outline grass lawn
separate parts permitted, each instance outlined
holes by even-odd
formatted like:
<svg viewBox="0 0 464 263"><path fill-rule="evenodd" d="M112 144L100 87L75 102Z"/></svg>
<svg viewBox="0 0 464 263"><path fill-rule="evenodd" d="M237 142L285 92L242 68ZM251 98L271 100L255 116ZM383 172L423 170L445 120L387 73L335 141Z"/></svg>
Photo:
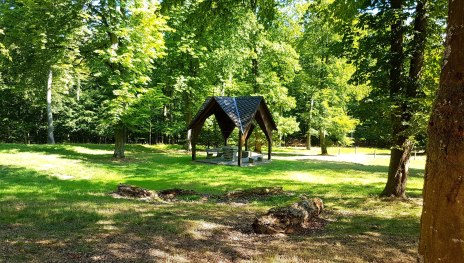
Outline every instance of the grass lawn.
<svg viewBox="0 0 464 263"><path fill-rule="evenodd" d="M130 145L127 149L127 159L123 161L112 160L112 145L28 145L0 144L0 262L193 262L235 262L240 261L263 262L415 262L418 239L424 166L424 156L412 161L411 176L408 181L408 194L411 198L405 201L379 199L377 196L385 186L388 161L387 151L378 150L379 158L365 157L362 162L353 163L342 158L338 161L311 159L318 149L307 152L302 149L279 149L271 164L243 168L203 164L191 162L189 155L166 146L152 146ZM323 198L326 209L322 216L330 221L326 229L305 235L280 235L272 236L252 234L250 226L255 216L274 206L287 204L297 201L300 194ZM294 194L270 197L244 204L186 201L162 204L126 199L116 199L109 195L121 183L128 183L154 190L178 187L214 194L258 186L280 186ZM352 154L348 149L341 151L341 155ZM359 154L371 151L358 148ZM337 147L328 151L338 154ZM307 158L288 158L294 155Z"/></svg>

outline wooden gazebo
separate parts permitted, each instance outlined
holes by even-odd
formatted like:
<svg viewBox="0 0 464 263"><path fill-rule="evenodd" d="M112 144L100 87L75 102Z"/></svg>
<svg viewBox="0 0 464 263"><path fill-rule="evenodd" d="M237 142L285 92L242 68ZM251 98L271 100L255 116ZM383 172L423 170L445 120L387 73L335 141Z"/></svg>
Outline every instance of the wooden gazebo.
<svg viewBox="0 0 464 263"><path fill-rule="evenodd" d="M216 96L207 99L201 107L197 114L188 127L191 131L192 155L192 160L196 160L196 146L199 135L206 119L214 114L222 133L225 143L236 126L239 130L238 161L238 165L241 166L242 158L242 147L248 148L248 141L255 127L253 120L257 123L263 131L268 142L268 159L271 160L272 144L272 131L278 129L267 106L263 97L259 96L227 97Z"/></svg>

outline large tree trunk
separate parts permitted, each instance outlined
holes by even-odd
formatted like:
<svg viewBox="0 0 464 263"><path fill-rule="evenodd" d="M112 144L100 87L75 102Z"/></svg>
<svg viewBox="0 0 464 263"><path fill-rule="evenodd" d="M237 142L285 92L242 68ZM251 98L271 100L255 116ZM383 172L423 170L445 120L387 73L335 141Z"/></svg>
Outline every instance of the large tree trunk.
<svg viewBox="0 0 464 263"><path fill-rule="evenodd" d="M395 22L391 25L391 51L390 90L390 94L392 101L396 107L392 111L392 135L394 143L391 152L387 184L381 194L381 196L407 197L405 193L407 178L409 174L409 161L411 152L413 145L408 136L407 132L412 114L415 110L415 106L411 100L412 98L416 98L420 87L419 80L422 69L426 37L426 0L419 0L416 7L416 17L414 23L414 31L412 56L410 64L408 83L403 83L402 74L404 60L402 42L403 44L403 19L399 16L402 9L402 0L393 0L391 6L398 15Z"/></svg>
<svg viewBox="0 0 464 263"><path fill-rule="evenodd" d="M464 54L464 0L459 0L449 1L448 33L447 33L445 57L440 80L440 87L434 103L432 114L428 127L428 138L427 157L423 195L424 199L421 223L421 231L419 247L420 262L461 262L464 258L464 149Z"/></svg>
<svg viewBox="0 0 464 263"><path fill-rule="evenodd" d="M121 124L120 124L115 127L115 147L113 157L116 158L125 158L125 151L126 135L126 131L125 127Z"/></svg>
<svg viewBox="0 0 464 263"><path fill-rule="evenodd" d="M320 148L321 148L321 155L327 155L328 153L326 141L325 135L325 131L321 128L322 129L319 129Z"/></svg>
<svg viewBox="0 0 464 263"><path fill-rule="evenodd" d="M47 136L47 143L50 144L55 144L54 135L53 117L52 110L52 85L53 75L51 67L49 70L47 88L47 121L48 125Z"/></svg>
<svg viewBox="0 0 464 263"><path fill-rule="evenodd" d="M386 186L380 196L388 196L406 198L405 192L408 175L410 156L413 144L410 140L405 140L404 145L400 148L392 148L388 174L388 180Z"/></svg>

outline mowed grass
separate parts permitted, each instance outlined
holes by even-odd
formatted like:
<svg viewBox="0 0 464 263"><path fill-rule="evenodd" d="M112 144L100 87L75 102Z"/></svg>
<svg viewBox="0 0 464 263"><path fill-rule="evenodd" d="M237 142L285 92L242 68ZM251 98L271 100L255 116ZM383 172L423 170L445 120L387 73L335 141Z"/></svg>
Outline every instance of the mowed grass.
<svg viewBox="0 0 464 263"><path fill-rule="evenodd" d="M170 146L154 146L128 145L126 160L120 161L111 158L112 145L27 145L1 144L0 152L0 262L99 262L154 262L238 262L415 262L420 218L424 160L423 155L412 161L408 189L409 200L381 199L377 197L385 185L388 158L364 158L362 163L291 158L286 158L293 155L315 155L302 149L279 149L272 163L253 167L238 167L211 165L192 162L189 154ZM330 221L325 230L303 235L286 235L269 236L251 234L250 226L255 216L265 212L271 207L289 204L298 200L300 194L323 198L326 210L322 216ZM245 204L197 202L153 203L127 199L116 199L109 195L121 183L128 183L154 190L181 188L212 194L222 194L229 191L260 186L282 186L289 194L261 199ZM360 155L371 151L359 148ZM328 151L338 155L336 147ZM376 150L384 155L389 151Z"/></svg>

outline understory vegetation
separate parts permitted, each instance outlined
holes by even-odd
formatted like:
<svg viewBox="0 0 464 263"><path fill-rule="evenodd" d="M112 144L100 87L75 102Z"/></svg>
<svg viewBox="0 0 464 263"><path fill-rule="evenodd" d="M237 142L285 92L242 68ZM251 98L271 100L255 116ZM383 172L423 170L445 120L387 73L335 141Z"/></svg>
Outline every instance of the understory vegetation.
<svg viewBox="0 0 464 263"><path fill-rule="evenodd" d="M127 149L131 156L123 160L112 158L112 146L88 144L76 145L31 145L1 144L0 152L0 262L71 262L108 261L140 262L160 260L170 262L228 262L235 261L270 262L416 262L425 157L419 156L412 160L408 188L409 199L402 200L377 197L385 184L389 158L386 150L377 149L375 159L370 149L358 148L356 156L353 148L341 148L339 157L333 155L334 161L316 159L318 148L311 151L292 148L277 148L271 163L252 167L223 166L194 163L186 152L170 145L129 145ZM303 194L312 197L319 197L323 200L325 209L321 216L329 221L325 229L304 234L274 235L258 235L251 232L251 224L256 216L265 212L272 207L286 205L296 201ZM118 183L127 183L156 191L171 188L189 189L208 194L223 194L230 191L262 186L282 186L285 194L236 202L219 202L183 199L167 203L115 198L109 194L117 189Z"/></svg>

